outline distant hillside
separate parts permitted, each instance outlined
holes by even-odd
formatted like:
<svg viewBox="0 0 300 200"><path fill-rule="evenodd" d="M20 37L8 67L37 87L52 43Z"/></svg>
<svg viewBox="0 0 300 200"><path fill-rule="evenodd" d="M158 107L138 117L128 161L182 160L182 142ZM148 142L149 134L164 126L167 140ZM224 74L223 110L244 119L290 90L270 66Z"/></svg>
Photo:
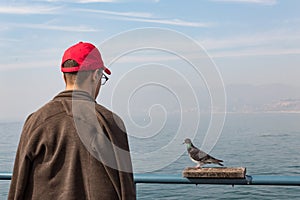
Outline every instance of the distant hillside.
<svg viewBox="0 0 300 200"><path fill-rule="evenodd" d="M300 112L300 99L285 99L287 100L282 100L268 104L264 105L263 107L263 111L268 112Z"/></svg>
<svg viewBox="0 0 300 200"><path fill-rule="evenodd" d="M285 85L277 84L272 84L270 85L255 86L251 85L231 85L226 88L227 98L228 102L227 107L227 112L300 112L300 88Z"/></svg>
<svg viewBox="0 0 300 200"><path fill-rule="evenodd" d="M180 89L177 88L175 95L165 88L159 87L148 87L133 95L128 104L129 107L124 110L123 104L114 103L114 109L118 111L123 111L122 117L130 117L127 112L129 109L130 115L137 116L143 116L147 122L150 115L155 116L165 116L165 114L176 115L181 112L190 113L199 111L202 113L210 113L212 107L210 94L204 89L200 87L196 87L195 94L199 100L195 101L195 97L190 95L184 87ZM227 100L227 112L238 113L272 112L300 112L300 87L294 87L278 84L273 84L269 85L262 85L258 86L250 85L230 85L225 88ZM213 105L216 112L223 112L223 108L218 108L219 105ZM213 92L218 92L219 87Z"/></svg>

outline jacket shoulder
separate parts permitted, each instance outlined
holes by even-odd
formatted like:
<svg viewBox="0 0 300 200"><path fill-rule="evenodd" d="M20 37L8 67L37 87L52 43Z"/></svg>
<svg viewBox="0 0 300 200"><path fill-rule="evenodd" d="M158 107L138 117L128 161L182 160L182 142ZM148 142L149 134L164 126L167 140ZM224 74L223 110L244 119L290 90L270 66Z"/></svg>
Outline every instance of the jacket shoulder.
<svg viewBox="0 0 300 200"><path fill-rule="evenodd" d="M56 101L51 101L49 102L40 108L36 111L30 114L27 118L25 122L24 128L29 125L34 129L44 123L49 119L58 115L62 113L65 113L65 111L62 104L60 102Z"/></svg>
<svg viewBox="0 0 300 200"><path fill-rule="evenodd" d="M96 109L98 113L99 113L107 120L115 122L121 129L125 129L125 126L123 121L121 117L115 113L103 106L99 104L96 104ZM121 128L122 127L124 128Z"/></svg>

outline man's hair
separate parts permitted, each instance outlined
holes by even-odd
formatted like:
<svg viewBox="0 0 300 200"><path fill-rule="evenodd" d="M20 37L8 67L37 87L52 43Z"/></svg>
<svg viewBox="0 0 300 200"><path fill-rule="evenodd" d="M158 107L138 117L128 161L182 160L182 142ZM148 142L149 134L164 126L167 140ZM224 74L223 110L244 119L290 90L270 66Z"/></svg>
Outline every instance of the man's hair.
<svg viewBox="0 0 300 200"><path fill-rule="evenodd" d="M90 74L91 72L95 72L93 70L91 71L80 71L79 73L77 72L64 72L64 76L68 85L74 85L76 83L79 87L85 81ZM75 60L69 59L64 62L62 66L64 68L69 68L79 66L79 65Z"/></svg>

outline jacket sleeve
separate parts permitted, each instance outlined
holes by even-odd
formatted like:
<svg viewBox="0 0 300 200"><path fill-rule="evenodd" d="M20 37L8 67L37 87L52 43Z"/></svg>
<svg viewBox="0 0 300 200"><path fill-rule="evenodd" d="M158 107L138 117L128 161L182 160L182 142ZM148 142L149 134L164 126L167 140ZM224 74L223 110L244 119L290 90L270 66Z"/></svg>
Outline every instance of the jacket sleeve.
<svg viewBox="0 0 300 200"><path fill-rule="evenodd" d="M125 200L132 200L136 199L136 195L135 186L133 178L133 172L129 146L128 142L128 138L125 126L123 120L119 116L100 107L98 107L98 118L104 129L112 145L112 151L114 155L116 166L112 167L118 172L118 179L120 187L119 189L119 193L121 197L120 199Z"/></svg>
<svg viewBox="0 0 300 200"><path fill-rule="evenodd" d="M26 123L28 123L28 119L23 128L16 155L14 165L13 173L11 181L10 188L8 196L8 200L14 200L18 199L19 200L24 199L26 188L26 186L28 182L29 174L31 170L31 160L28 155L28 146L27 141L30 139L26 137L28 129Z"/></svg>
<svg viewBox="0 0 300 200"><path fill-rule="evenodd" d="M119 167L120 166L121 170L119 170L119 174L121 185L122 199L127 200L125 199L132 200L136 199L136 190L133 177L132 160L131 162L130 150L128 142L128 138L126 129L124 124L120 117L114 117L116 123L120 130L121 134L118 135L118 139L120 143L121 144L122 144L121 148L128 153L122 153L122 151L118 151L117 150L116 155Z"/></svg>

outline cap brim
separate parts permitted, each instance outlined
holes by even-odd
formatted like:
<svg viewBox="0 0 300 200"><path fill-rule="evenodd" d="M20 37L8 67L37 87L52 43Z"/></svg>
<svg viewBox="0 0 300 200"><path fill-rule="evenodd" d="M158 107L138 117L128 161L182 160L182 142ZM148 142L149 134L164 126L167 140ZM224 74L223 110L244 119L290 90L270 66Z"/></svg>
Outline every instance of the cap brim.
<svg viewBox="0 0 300 200"><path fill-rule="evenodd" d="M104 72L109 75L111 75L111 72L108 68L104 67Z"/></svg>

